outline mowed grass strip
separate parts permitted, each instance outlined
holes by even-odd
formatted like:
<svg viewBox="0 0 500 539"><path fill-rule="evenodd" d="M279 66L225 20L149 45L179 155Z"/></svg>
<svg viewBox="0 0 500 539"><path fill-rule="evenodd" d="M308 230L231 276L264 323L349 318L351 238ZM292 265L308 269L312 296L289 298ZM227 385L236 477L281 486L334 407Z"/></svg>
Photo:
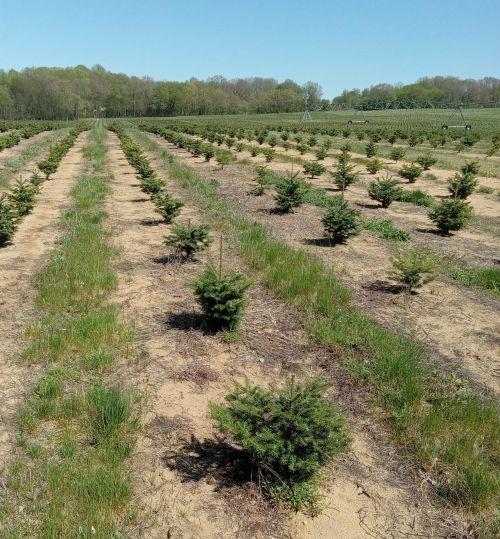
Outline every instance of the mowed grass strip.
<svg viewBox="0 0 500 539"><path fill-rule="evenodd" d="M442 500L466 509L476 519L478 531L486 538L499 531L499 520L496 505L500 496L500 420L498 403L492 399L483 398L464 387L464 382L435 371L426 360L426 349L422 344L379 327L367 315L349 305L351 294L322 263L302 250L293 249L284 243L271 238L267 230L235 210L226 198L218 194L215 187L197 177L191 169L183 165L144 133L132 129L133 135L139 142L164 160L171 178L177 180L198 206L210 216L214 225L233 238L243 259L269 288L307 314L306 321L309 331L319 342L336 349L342 354L346 367L357 382L373 393L375 404L384 408L398 442L435 483L435 490Z"/></svg>
<svg viewBox="0 0 500 539"><path fill-rule="evenodd" d="M62 216L62 226L65 232L50 261L37 277L38 294L36 300L41 318L27 331L30 342L21 359L28 364L41 364L46 367L19 414L21 452L8 474L7 493L1 507L1 537L86 538L109 538L117 536L117 520L125 518L126 505L131 496L131 487L125 461L132 451L138 424L134 407L136 397L117 386L107 383L108 372L113 370L113 363L118 354L132 353L133 336L130 330L120 322L116 309L107 302L107 296L116 288L117 278L109 266L116 250L108 242L111 231L105 223L104 201L109 191L105 144L106 132L101 125L92 129L85 156L89 163L88 172L80 178L71 193L73 204Z"/></svg>

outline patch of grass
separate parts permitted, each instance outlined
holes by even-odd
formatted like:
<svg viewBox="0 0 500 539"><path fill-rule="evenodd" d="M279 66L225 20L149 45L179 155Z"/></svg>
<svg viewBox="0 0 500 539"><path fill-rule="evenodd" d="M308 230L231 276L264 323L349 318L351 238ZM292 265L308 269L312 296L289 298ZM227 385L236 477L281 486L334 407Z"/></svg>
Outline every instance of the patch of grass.
<svg viewBox="0 0 500 539"><path fill-rule="evenodd" d="M395 228L391 220L381 220L367 219L362 222L362 228L373 231L381 238L390 241L401 241L405 242L410 240L411 234L404 230Z"/></svg>
<svg viewBox="0 0 500 539"><path fill-rule="evenodd" d="M30 435L29 444L25 444L25 457L31 464L26 467L24 458L11 470L7 500L1 502L4 507L24 505L24 513L0 511L1 537L115 537L116 522L131 494L130 483L125 462L133 447L137 421L133 414L134 402L130 395L115 387L108 387L99 377L99 373L110 368L117 353L127 354L134 338L130 329L119 321L116 308L107 302L107 295L116 288L116 276L109 266L116 251L109 243L110 232L105 223L104 202L109 190L106 166L105 129L99 124L91 132L91 140L84 153L90 165L71 191L73 206L63 214L61 221L64 234L48 264L41 271L36 280L38 290L36 305L40 313L39 319L27 332L30 343L21 356L26 363L47 365L19 414L19 425L22 432Z"/></svg>
<svg viewBox="0 0 500 539"><path fill-rule="evenodd" d="M31 433L35 431L36 425L36 418L33 409L26 406L24 406L19 410L18 417L18 422L21 433Z"/></svg>
<svg viewBox="0 0 500 539"><path fill-rule="evenodd" d="M93 370L102 372L110 368L113 362L113 358L111 354L103 351L98 351L91 354L83 359L84 366L89 370Z"/></svg>
<svg viewBox="0 0 500 539"><path fill-rule="evenodd" d="M129 480L121 466L113 466L101 461L102 454L77 451L72 457L68 457L59 463L47 463L46 478L45 506L38 537L114 537L114 527L115 513L127 503L131 495Z"/></svg>
<svg viewBox="0 0 500 539"><path fill-rule="evenodd" d="M492 194L494 193L494 189L492 187L484 186L480 186L477 191L479 193L488 194Z"/></svg>
<svg viewBox="0 0 500 539"><path fill-rule="evenodd" d="M445 268L446 274L465 285L489 291L496 296L500 296L500 268L495 266L489 267L474 267L451 263Z"/></svg>
<svg viewBox="0 0 500 539"><path fill-rule="evenodd" d="M64 459L70 458L74 456L77 450L77 444L75 440L66 434L61 441L58 451L60 457Z"/></svg>
<svg viewBox="0 0 500 539"><path fill-rule="evenodd" d="M122 392L118 387L108 387L101 384L97 384L90 389L88 393L88 400L90 409L91 429L94 440L110 440L122 426L127 423L130 418L132 409L130 397Z"/></svg>
<svg viewBox="0 0 500 539"><path fill-rule="evenodd" d="M466 507L480 520L491 520L500 491L498 454L500 442L500 416L497 402L480 399L469 391L457 391L445 375L434 372L425 361L425 348L419 343L379 327L366 315L349 305L350 293L322 263L302 251L270 238L268 231L238 212L207 183L199 179L192 170L178 163L172 155L163 153L171 178L176 178L197 205L210 216L214 224L233 238L243 259L270 289L306 313L306 325L310 333L322 343L342 353L346 366L359 382L369 384L377 403L384 408L391 421L395 436L406 450L411 452L435 479L438 493L448 501ZM136 138L155 153L160 154L160 147L146 135L135 131Z"/></svg>
<svg viewBox="0 0 500 539"><path fill-rule="evenodd" d="M425 193L420 190L406 190L402 189L400 194L394 199L401 202L405 202L414 204L418 206L430 207L434 204L434 200L432 196Z"/></svg>
<svg viewBox="0 0 500 539"><path fill-rule="evenodd" d="M305 195L304 199L304 203L308 203L316 206L324 208L328 208L332 206L333 202L332 203L333 197L326 194L326 190L319 188L315 188L313 187L308 190Z"/></svg>

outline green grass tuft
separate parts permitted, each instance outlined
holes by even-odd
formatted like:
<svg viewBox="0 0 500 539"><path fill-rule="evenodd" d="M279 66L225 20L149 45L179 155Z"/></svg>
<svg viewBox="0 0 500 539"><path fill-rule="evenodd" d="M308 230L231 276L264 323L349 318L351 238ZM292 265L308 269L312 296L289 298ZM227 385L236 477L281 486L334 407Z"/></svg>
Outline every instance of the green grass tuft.
<svg viewBox="0 0 500 539"><path fill-rule="evenodd" d="M381 238L390 241L401 241L405 242L410 240L411 234L404 230L396 228L390 220L378 220L368 219L363 221L362 227L366 229L374 232Z"/></svg>

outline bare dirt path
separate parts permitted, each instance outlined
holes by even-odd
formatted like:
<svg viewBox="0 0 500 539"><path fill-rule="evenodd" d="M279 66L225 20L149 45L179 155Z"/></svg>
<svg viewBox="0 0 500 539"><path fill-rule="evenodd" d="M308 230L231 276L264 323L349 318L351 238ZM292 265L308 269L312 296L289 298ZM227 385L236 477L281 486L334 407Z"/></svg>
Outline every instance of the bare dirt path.
<svg viewBox="0 0 500 539"><path fill-rule="evenodd" d="M214 178L220 182L220 192L227 196L241 211L269 227L275 236L297 247L304 248L334 267L341 278L354 291L356 304L382 325L414 337L428 344L438 355L440 363L447 368L465 375L471 380L496 393L500 393L500 302L477 293L446 278L440 278L423 289L408 302L402 296L391 293L388 272L392 267L390 263L391 252L386 242L365 231L345 244L332 248L316 244L323 235L321 220L324 211L314 206L304 205L293 214L279 216L271 213L274 203L273 196L269 194L259 197L249 195L250 182L254 175L252 171L237 165L230 165L222 170L213 164L206 163L203 158L193 158L187 151L176 148L164 140L155 137L156 141L176 155L178 159L192 167L201 177L207 180Z"/></svg>
<svg viewBox="0 0 500 539"><path fill-rule="evenodd" d="M25 217L19 226L10 245L0 249L0 376L1 398L0 451L0 470L4 466L12 450L18 432L14 425L16 414L19 410L23 397L30 388L30 382L36 374L36 369L30 366L29 369L18 363L18 355L23 346L22 332L33 313L33 302L35 293L32 278L43 266L51 252L60 233L57 221L62 210L68 203L68 192L84 168L84 161L82 150L88 136L84 132L77 140L74 146L63 159L58 170L49 181L43 183L41 191L37 196L36 206L31 214Z"/></svg>
<svg viewBox="0 0 500 539"><path fill-rule="evenodd" d="M366 403L349 400L353 388L336 385L333 396L346 409L359 409L353 422L354 443L352 452L338 460L328 471L329 480L325 484L322 514L315 519L300 513L289 521L282 512L267 507L253 487L239 481L242 470L227 463L229 447L219 439L207 411L209 401L222 401L232 379L242 380L246 376L258 384L280 383L288 372L318 372L320 364L336 364L332 353L309 342L301 327L297 313L256 284L251 288L249 305L239 343L227 344L216 336L204 334L199 328L199 311L188 284L201 270L208 259L217 257L217 244L193 263L179 264L168 259L162 239L170 227L158 222L152 203L140 192L134 171L126 162L115 135L109 135L109 164L114 176L107 210L117 235L116 240L122 251L118 265L119 283L116 301L126 318L134 322L146 357L142 364L124 365L120 376L138 385L147 400L144 436L140 439L132 465L136 478L137 504L145 509L142 523L131 534L138 537L204 538L283 537L301 539L340 537L350 539L378 536L401 538L413 533L421 533L425 536L445 537L449 529L438 524L432 509L386 441L374 435L378 430L363 409ZM178 221L206 222L174 182L167 182L169 192L187 202ZM225 245L227 264L238 268L237 256L230 245ZM162 163L149 154L153 166L162 171Z"/></svg>

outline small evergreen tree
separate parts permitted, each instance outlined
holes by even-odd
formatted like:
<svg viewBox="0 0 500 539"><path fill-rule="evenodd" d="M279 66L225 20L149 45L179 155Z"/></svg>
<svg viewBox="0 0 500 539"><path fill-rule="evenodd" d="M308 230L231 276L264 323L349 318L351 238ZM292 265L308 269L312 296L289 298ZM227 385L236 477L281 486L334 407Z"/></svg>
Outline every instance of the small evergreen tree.
<svg viewBox="0 0 500 539"><path fill-rule="evenodd" d="M265 192L270 187L271 183L269 176L268 169L264 166L260 166L256 168L257 176L254 178L255 186L253 186L250 192L256 196L262 196Z"/></svg>
<svg viewBox="0 0 500 539"><path fill-rule="evenodd" d="M312 179L313 178L320 175L326 171L326 167L320 163L316 162L307 162L303 164L303 166L304 172L309 175Z"/></svg>
<svg viewBox="0 0 500 539"><path fill-rule="evenodd" d="M164 189L165 185L164 181L154 176L143 178L140 179L141 190L147 194L153 196L160 193Z"/></svg>
<svg viewBox="0 0 500 539"><path fill-rule="evenodd" d="M208 233L209 229L209 225L201 225L197 227L192 227L190 222L186 225L172 224L171 234L165 238L165 243L167 246L174 247L177 253L181 255L183 259L191 259L195 253L205 250L208 248L212 241Z"/></svg>
<svg viewBox="0 0 500 539"><path fill-rule="evenodd" d="M474 175L467 173L466 174L460 173L455 173L454 176L448 179L448 189L450 193L453 198L458 199L464 200L472 194L476 188L478 183L478 179Z"/></svg>
<svg viewBox="0 0 500 539"><path fill-rule="evenodd" d="M271 162L275 157L275 152L274 150L270 148L265 148L267 149L262 150L262 154L264 155L266 162Z"/></svg>
<svg viewBox="0 0 500 539"><path fill-rule="evenodd" d="M234 331L239 325L246 302L244 295L251 283L244 275L239 272L235 272L225 275L215 270L214 266L209 266L205 271L192 285L197 299L201 306L206 318L207 325L214 330L221 330Z"/></svg>
<svg viewBox="0 0 500 539"><path fill-rule="evenodd" d="M472 217L473 213L469 203L459 199L450 199L446 200L443 200L431 207L428 214L430 219L434 222L440 230L447 234L451 231L460 230Z"/></svg>
<svg viewBox="0 0 500 539"><path fill-rule="evenodd" d="M398 138L396 134L394 133L392 133L387 139L387 140L392 146L396 142Z"/></svg>
<svg viewBox="0 0 500 539"><path fill-rule="evenodd" d="M452 178L448 179L448 190L453 198L464 200L473 193L477 186L478 182L477 175L480 169L479 163L475 161L467 162L461 167L460 173L456 173Z"/></svg>
<svg viewBox="0 0 500 539"><path fill-rule="evenodd" d="M192 152L193 157L197 157L200 156L202 149L203 145L201 140L194 140L191 142L190 149L191 154Z"/></svg>
<svg viewBox="0 0 500 539"><path fill-rule="evenodd" d="M431 166L435 165L437 162L437 158L436 158L429 153L427 153L418 157L417 157L416 161L423 169L424 170L429 170Z"/></svg>
<svg viewBox="0 0 500 539"><path fill-rule="evenodd" d="M316 157L318 161L324 160L327 156L327 152L325 148L321 147L323 148L319 148L315 153Z"/></svg>
<svg viewBox="0 0 500 539"><path fill-rule="evenodd" d="M429 254L417 248L410 247L398 253L400 254L396 257L391 258L391 262L396 269L389 273L392 279L401 284L409 294L414 290L435 279L435 275L433 272L435 268L435 264Z"/></svg>
<svg viewBox="0 0 500 539"><path fill-rule="evenodd" d="M350 208L346 200L338 195L331 204L322 220L324 227L326 236L332 244L336 244L345 242L350 237L358 234L360 226L359 221L360 211Z"/></svg>
<svg viewBox="0 0 500 539"><path fill-rule="evenodd" d="M367 157L367 158L371 158L375 156L376 154L376 147L374 142L373 141L369 141L365 148L365 153Z"/></svg>
<svg viewBox="0 0 500 539"><path fill-rule="evenodd" d="M221 431L232 436L237 443L249 454L256 468L256 475L265 492L272 498L283 502L296 511L316 500L318 477L322 467L336 455L349 448L350 438L345 420L336 407L329 403L323 396L330 385L321 379L307 379L301 383L289 378L283 388L254 386L247 380L244 385L236 382L233 391L226 396L226 405L210 403L211 417L216 420Z"/></svg>
<svg viewBox="0 0 500 539"><path fill-rule="evenodd" d="M49 180L50 175L55 173L56 172L58 167L58 163L54 161L49 159L46 159L38 163L38 167L41 172L45 174L46 180Z"/></svg>
<svg viewBox="0 0 500 539"><path fill-rule="evenodd" d="M276 185L276 193L275 197L276 203L276 210L281 213L289 213L293 212L295 208L300 206L303 203L305 195L309 189L309 185L303 180L299 178L298 173L290 174L284 178Z"/></svg>
<svg viewBox="0 0 500 539"><path fill-rule="evenodd" d="M420 140L418 135L414 133L411 133L407 140L408 144L410 147L414 147L418 144Z"/></svg>
<svg viewBox="0 0 500 539"><path fill-rule="evenodd" d="M406 153L405 149L401 147L396 147L391 149L390 156L391 160L397 162L403 158Z"/></svg>
<svg viewBox="0 0 500 539"><path fill-rule="evenodd" d="M406 165L402 167L399 171L399 175L404 178L408 180L409 183L414 183L421 174L422 170L418 165L410 164L411 165Z"/></svg>
<svg viewBox="0 0 500 539"><path fill-rule="evenodd" d="M201 152L204 157L205 157L205 161L208 162L215 156L215 149L212 144L207 144L202 146Z"/></svg>
<svg viewBox="0 0 500 539"><path fill-rule="evenodd" d="M371 174L375 174L381 170L383 166L383 164L379 159L375 158L374 159L370 159L366 164L366 168L369 173Z"/></svg>
<svg viewBox="0 0 500 539"><path fill-rule="evenodd" d="M227 165L234 161L235 159L232 153L228 150L220 150L216 152L216 156L215 156L217 163L221 166L221 170L222 169Z"/></svg>
<svg viewBox="0 0 500 539"><path fill-rule="evenodd" d="M6 196L3 193L0 197L0 247L4 246L4 245L10 241L15 231L16 225L16 217L15 213L12 209L9 204Z"/></svg>
<svg viewBox="0 0 500 539"><path fill-rule="evenodd" d="M383 208L388 208L393 201L398 199L402 190L398 185L398 181L390 177L386 177L370 183L368 189L368 194L370 198L379 202Z"/></svg>
<svg viewBox="0 0 500 539"><path fill-rule="evenodd" d="M480 166L479 162L475 161L471 161L469 162L465 162L465 164L461 167L461 171L463 175L464 174L478 175L480 170Z"/></svg>
<svg viewBox="0 0 500 539"><path fill-rule="evenodd" d="M15 211L20 218L31 213L35 205L35 196L38 189L29 181L18 180L10 190L7 196L11 207Z"/></svg>
<svg viewBox="0 0 500 539"><path fill-rule="evenodd" d="M277 137L275 135L271 135L268 140L268 143L271 148L273 148L277 145L278 141Z"/></svg>
<svg viewBox="0 0 500 539"><path fill-rule="evenodd" d="M322 142L322 148L326 149L325 150L325 151L329 151L331 149L332 145L332 141L330 137L325 137Z"/></svg>
<svg viewBox="0 0 500 539"><path fill-rule="evenodd" d="M167 192L162 192L155 195L152 199L157 208L154 210L162 216L166 223L172 222L174 218L180 214L180 210L184 204L183 202L170 196Z"/></svg>
<svg viewBox="0 0 500 539"><path fill-rule="evenodd" d="M337 170L331 174L337 187L344 193L345 189L351 185L357 182L358 178L358 174L354 172L354 167L348 163L350 163L350 156L347 151L343 150L341 154L337 157L338 161Z"/></svg>
<svg viewBox="0 0 500 539"><path fill-rule="evenodd" d="M38 191L40 186L43 182L44 180L40 175L35 172L35 173L32 174L29 180L29 181L36 189Z"/></svg>
<svg viewBox="0 0 500 539"><path fill-rule="evenodd" d="M436 135L432 135L428 137L429 142L432 148L435 149L439 146L440 142L440 137Z"/></svg>
<svg viewBox="0 0 500 539"><path fill-rule="evenodd" d="M297 151L299 151L300 155L304 155L308 149L307 145L300 143L296 146Z"/></svg>

